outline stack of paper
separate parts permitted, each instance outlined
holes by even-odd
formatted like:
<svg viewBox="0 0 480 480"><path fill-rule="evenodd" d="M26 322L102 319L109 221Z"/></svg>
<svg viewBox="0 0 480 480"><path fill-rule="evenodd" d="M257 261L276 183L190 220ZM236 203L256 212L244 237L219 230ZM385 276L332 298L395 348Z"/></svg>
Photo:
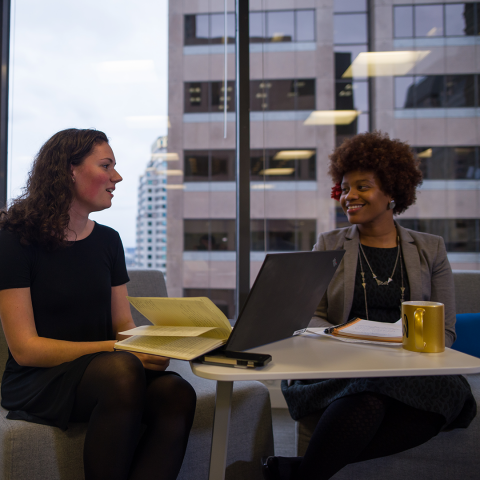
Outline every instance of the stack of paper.
<svg viewBox="0 0 480 480"><path fill-rule="evenodd" d="M402 324L400 320L394 324L365 320L358 318L343 325L326 329L323 333L326 335L335 337L340 340L361 341L365 341L378 343L402 345Z"/></svg>

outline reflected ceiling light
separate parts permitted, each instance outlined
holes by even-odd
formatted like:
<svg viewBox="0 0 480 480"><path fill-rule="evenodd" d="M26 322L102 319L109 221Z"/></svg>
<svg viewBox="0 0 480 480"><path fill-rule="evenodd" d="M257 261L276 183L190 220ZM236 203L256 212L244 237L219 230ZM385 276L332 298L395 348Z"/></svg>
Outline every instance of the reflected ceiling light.
<svg viewBox="0 0 480 480"><path fill-rule="evenodd" d="M177 153L171 152L167 152L169 153L155 153L151 155L151 159L153 160L157 160L172 161L179 160L179 157Z"/></svg>
<svg viewBox="0 0 480 480"><path fill-rule="evenodd" d="M385 51L383 52L363 52L358 55L342 76L342 78L387 76L406 75L415 65L415 64L427 56L431 51Z"/></svg>
<svg viewBox="0 0 480 480"><path fill-rule="evenodd" d="M145 128L166 129L167 126L170 127L169 119L167 115L146 115L144 116L131 116L125 117L127 124L130 128Z"/></svg>
<svg viewBox="0 0 480 480"><path fill-rule="evenodd" d="M293 173L294 172L294 168L268 168L270 169L266 169L259 172L259 175L289 175Z"/></svg>
<svg viewBox="0 0 480 480"><path fill-rule="evenodd" d="M431 158L432 156L432 148L429 148L417 154L417 157L422 158Z"/></svg>
<svg viewBox="0 0 480 480"><path fill-rule="evenodd" d="M273 33L271 41L274 42L282 41L284 37L284 34L280 32Z"/></svg>
<svg viewBox="0 0 480 480"><path fill-rule="evenodd" d="M180 190L185 189L185 186L182 184L168 184L164 186L166 189L173 190Z"/></svg>
<svg viewBox="0 0 480 480"><path fill-rule="evenodd" d="M156 169L155 173L158 175L176 176L183 175L183 171L178 169L174 170L175 169Z"/></svg>
<svg viewBox="0 0 480 480"><path fill-rule="evenodd" d="M258 190L271 189L275 188L274 185L268 184L253 184L251 187L252 190Z"/></svg>
<svg viewBox="0 0 480 480"><path fill-rule="evenodd" d="M305 121L303 125L347 125L353 122L362 112L358 110L321 110L317 111L313 111Z"/></svg>
<svg viewBox="0 0 480 480"><path fill-rule="evenodd" d="M94 67L97 71L101 83L113 83L117 84L122 83L149 83L159 81L155 69L155 64L153 60L128 60L126 61L110 61L95 63Z"/></svg>
<svg viewBox="0 0 480 480"><path fill-rule="evenodd" d="M273 158L273 160L294 160L296 159L301 160L310 158L315 154L315 150L285 150L277 153Z"/></svg>

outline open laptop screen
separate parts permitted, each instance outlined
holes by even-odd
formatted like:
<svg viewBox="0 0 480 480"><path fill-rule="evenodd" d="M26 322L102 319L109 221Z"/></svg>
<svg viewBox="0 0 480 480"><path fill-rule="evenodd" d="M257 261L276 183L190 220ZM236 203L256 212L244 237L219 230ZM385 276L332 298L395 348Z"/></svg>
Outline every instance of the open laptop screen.
<svg viewBox="0 0 480 480"><path fill-rule="evenodd" d="M253 348L290 337L297 331L307 327L312 317L339 265L345 252L341 250L334 251L281 253L267 255L259 272L226 345L225 350L232 351L241 351Z"/></svg>

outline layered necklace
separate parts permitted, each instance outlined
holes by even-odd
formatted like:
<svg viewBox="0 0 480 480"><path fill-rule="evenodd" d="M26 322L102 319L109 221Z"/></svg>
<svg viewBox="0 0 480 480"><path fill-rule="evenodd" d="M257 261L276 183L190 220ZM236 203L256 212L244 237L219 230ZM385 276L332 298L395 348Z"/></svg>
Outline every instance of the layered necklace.
<svg viewBox="0 0 480 480"><path fill-rule="evenodd" d="M400 259L401 282L401 286L400 288L401 292L400 305L400 309L404 299L404 292L405 290L403 276L403 272L402 257L400 245L400 240L397 235L397 254L395 264L393 270L391 274L386 281L381 281L374 272L366 256L360 241L359 242L360 249L359 250L359 258L361 271L362 283L364 294L366 315L366 319L369 320L368 313L368 309L366 288L365 273L363 267L362 254L372 274L373 278L376 282L377 286L386 286L393 281L394 274L396 270L397 265Z"/></svg>

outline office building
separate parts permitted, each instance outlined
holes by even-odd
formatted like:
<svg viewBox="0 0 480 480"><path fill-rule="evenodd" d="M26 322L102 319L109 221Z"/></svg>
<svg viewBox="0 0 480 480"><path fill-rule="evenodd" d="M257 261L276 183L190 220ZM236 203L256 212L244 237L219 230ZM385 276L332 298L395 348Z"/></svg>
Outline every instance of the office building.
<svg viewBox="0 0 480 480"><path fill-rule="evenodd" d="M251 277L253 281L267 251L311 250L318 233L345 225L346 220L337 202L330 198L331 181L327 174L328 154L349 135L379 129L410 144L419 157L425 178L416 203L397 219L404 226L444 237L453 269L480 269L480 198L479 129L480 75L479 58L480 2L451 3L381 0L250 0ZM234 310L235 268L235 136L234 96L235 60L233 1L228 2L227 31L227 92L224 87L225 56L223 0L169 2L169 152L179 157L167 167L184 175L168 175L168 234L168 291L171 296L207 295L232 317Z"/></svg>
<svg viewBox="0 0 480 480"><path fill-rule="evenodd" d="M135 266L140 268L161 270L166 275L167 253L166 233L167 223L167 196L166 192L167 148L167 137L159 137L151 147L151 157L148 163L144 174L139 178L138 197L138 207L136 229L136 243Z"/></svg>

